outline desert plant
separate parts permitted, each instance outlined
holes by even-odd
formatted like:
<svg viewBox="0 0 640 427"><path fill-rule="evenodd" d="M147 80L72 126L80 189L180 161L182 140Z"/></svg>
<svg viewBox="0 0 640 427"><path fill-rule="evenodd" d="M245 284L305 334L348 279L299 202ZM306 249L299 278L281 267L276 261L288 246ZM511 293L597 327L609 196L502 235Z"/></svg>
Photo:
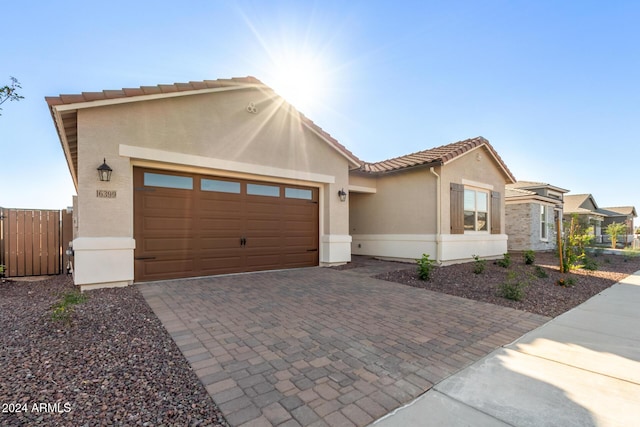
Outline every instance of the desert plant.
<svg viewBox="0 0 640 427"><path fill-rule="evenodd" d="M473 272L476 274L480 274L484 272L486 268L486 260L484 259L480 259L479 255L472 255L474 262Z"/></svg>
<svg viewBox="0 0 640 427"><path fill-rule="evenodd" d="M593 271L598 270L598 266L597 262L593 259L586 256L582 258L582 268L588 270Z"/></svg>
<svg viewBox="0 0 640 427"><path fill-rule="evenodd" d="M525 264L527 265L531 265L534 264L535 260L535 252L532 250L526 250L523 255Z"/></svg>
<svg viewBox="0 0 640 427"><path fill-rule="evenodd" d="M626 233L627 227L624 223L617 223L615 222L608 225L605 229L605 233L609 235L611 239L611 248L616 249L617 242L618 236L622 235Z"/></svg>
<svg viewBox="0 0 640 427"><path fill-rule="evenodd" d="M564 225L566 231L563 244L562 271L564 273L568 272L579 265L580 261L585 255L585 247L592 243L594 237L591 231L592 227L580 220L575 213L569 222Z"/></svg>
<svg viewBox="0 0 640 427"><path fill-rule="evenodd" d="M515 271L510 271L507 276L507 280L500 284L498 288L499 295L507 299L515 301L521 301L525 296L525 290L527 283L519 277Z"/></svg>
<svg viewBox="0 0 640 427"><path fill-rule="evenodd" d="M67 293L63 296L62 300L52 307L52 312L51 316L52 320L67 323L69 323L75 306L76 305L86 301L86 295L83 294L77 291L72 291Z"/></svg>
<svg viewBox="0 0 640 427"><path fill-rule="evenodd" d="M501 266L499 267L507 268L511 265L511 261L510 254L508 253L504 253L502 259L497 260L497 265Z"/></svg>
<svg viewBox="0 0 640 427"><path fill-rule="evenodd" d="M416 260L418 265L418 275L421 280L429 280L435 264L434 260L429 259L429 254L423 254L421 259Z"/></svg>
<svg viewBox="0 0 640 427"><path fill-rule="evenodd" d="M542 267L538 265L539 266L535 266L534 275L539 278L546 278L548 277L548 273Z"/></svg>
<svg viewBox="0 0 640 427"><path fill-rule="evenodd" d="M556 283L559 286L567 287L571 287L575 286L575 278L571 277L564 277L562 278L557 280Z"/></svg>

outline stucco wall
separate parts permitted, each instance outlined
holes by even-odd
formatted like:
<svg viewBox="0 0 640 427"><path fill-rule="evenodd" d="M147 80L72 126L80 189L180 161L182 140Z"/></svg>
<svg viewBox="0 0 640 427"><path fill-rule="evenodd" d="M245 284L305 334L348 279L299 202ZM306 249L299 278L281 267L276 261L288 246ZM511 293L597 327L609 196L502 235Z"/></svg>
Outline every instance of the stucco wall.
<svg viewBox="0 0 640 427"><path fill-rule="evenodd" d="M454 183L474 186L468 182L478 183L479 188L489 189L501 193L502 206L504 206L504 197L506 177L491 156L490 152L484 147L479 147L456 158L442 168L442 173L443 217L443 234L449 234L451 229L450 212L450 196L449 183ZM505 234L505 230L504 209L501 209L501 234Z"/></svg>
<svg viewBox="0 0 640 427"><path fill-rule="evenodd" d="M482 147L464 154L441 167L434 167L433 171L440 176L440 195L437 190L438 180L428 166L376 176L376 194L355 194L351 195L350 230L353 238L352 253L390 258L415 259L426 253L432 258L444 264L471 260L473 255L490 258L500 256L507 251L507 237L505 233L504 204L504 189L507 177L494 160L489 151ZM499 213L501 219L500 234L479 232L450 235L450 186L451 182L501 193L502 208ZM438 230L438 205L440 210L441 226Z"/></svg>
<svg viewBox="0 0 640 427"><path fill-rule="evenodd" d="M377 178L376 194L351 193L350 210L349 216L351 235L368 234L432 234L436 232L435 218L436 210L435 202L436 198L436 181L434 176L430 174L428 169L417 169L408 171L393 173Z"/></svg>
<svg viewBox="0 0 640 427"><path fill-rule="evenodd" d="M287 108L259 90L237 90L228 92L188 96L86 109L78 111L78 143L79 183L78 193L81 215L79 230L80 236L132 236L132 164L129 158L120 157L118 149L121 144L258 165L267 165L272 168L319 173L335 177L335 183L328 183L325 189L323 225L324 232L330 234L348 234L348 203L336 203L338 189L348 187L348 161L302 124L296 116L287 112ZM114 170L111 183L98 183L96 168L101 164L103 156ZM117 199L98 199L95 195L96 189L117 190ZM246 107L252 101L259 112L255 114L247 112Z"/></svg>
<svg viewBox="0 0 640 427"><path fill-rule="evenodd" d="M120 260L133 259L133 167L137 165L163 169L188 171L221 176L236 176L253 179L315 186L320 189L320 263L338 263L350 260L349 202L340 202L337 193L342 188L348 189L349 162L317 134L304 125L297 114L271 94L255 89L247 89L185 96L78 109L78 163L77 238L86 254L92 254L78 270L88 281L92 271L103 271L96 264L101 256L115 256ZM104 158L114 171L110 182L98 182L96 169ZM111 198L97 197L96 190L107 190L116 196ZM250 101L255 105L257 113L247 112ZM108 283L110 279L101 273L101 282ZM128 272L133 270L126 262L123 267ZM114 282L127 284L120 276ZM84 258L80 253L77 264Z"/></svg>

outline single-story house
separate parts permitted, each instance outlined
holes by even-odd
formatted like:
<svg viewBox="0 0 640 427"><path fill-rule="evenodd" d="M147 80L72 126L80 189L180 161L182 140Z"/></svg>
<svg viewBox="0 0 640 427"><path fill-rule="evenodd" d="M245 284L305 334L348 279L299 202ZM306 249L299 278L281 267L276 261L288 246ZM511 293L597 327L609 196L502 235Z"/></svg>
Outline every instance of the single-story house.
<svg viewBox="0 0 640 427"><path fill-rule="evenodd" d="M426 252L442 263L469 260L473 254L489 257L499 256L508 249L504 223L504 185L516 180L486 139L476 138L378 163L365 163L254 77L246 77L46 97L77 193L74 199L74 281L83 289L125 285L140 281L345 263L350 261L352 253L414 260Z"/></svg>
<svg viewBox="0 0 640 427"><path fill-rule="evenodd" d="M574 215L577 216L578 220L589 227L593 227L592 232L594 236L601 236L602 224L604 220L605 216L602 212L599 212L599 208L594 198L591 194L566 194L564 197L564 212L563 217L564 221L569 222Z"/></svg>
<svg viewBox="0 0 640 427"><path fill-rule="evenodd" d="M440 265L468 261L475 255L487 258L500 257L507 251L507 237L504 224L504 198L505 184L515 182L513 175L487 140L479 137L375 163L363 163L361 167L350 171L350 198L349 221L353 254L399 259L417 259L426 253Z"/></svg>
<svg viewBox="0 0 640 427"><path fill-rule="evenodd" d="M563 196L568 190L546 183L529 181L516 181L518 182L506 185L505 210L506 232L508 236L508 251L520 251L531 250L538 251L555 249L557 245L557 221L559 217L561 223L563 214ZM560 225L560 233L562 230L562 223Z"/></svg>
<svg viewBox="0 0 640 427"><path fill-rule="evenodd" d="M572 215L577 215L579 220L586 224L593 227L592 231L595 238L595 243L603 243L610 242L610 238L604 231L607 225L615 222L626 224L627 228L626 238L620 238L619 241L629 243L633 240L633 220L638 216L634 206L612 207L606 207L600 208L596 203L594 197L590 194L578 194L576 195L565 195L565 199L564 217L565 221L570 221Z"/></svg>
<svg viewBox="0 0 640 427"><path fill-rule="evenodd" d="M618 242L623 243L621 242L632 243L634 236L634 230L633 226L634 220L638 215L634 206L623 206L621 207L605 207L600 209L600 212L606 215L602 224L602 229L605 230L608 225L614 223L621 223L626 225L626 236L624 237L619 236ZM603 237L604 242L610 242L610 236Z"/></svg>

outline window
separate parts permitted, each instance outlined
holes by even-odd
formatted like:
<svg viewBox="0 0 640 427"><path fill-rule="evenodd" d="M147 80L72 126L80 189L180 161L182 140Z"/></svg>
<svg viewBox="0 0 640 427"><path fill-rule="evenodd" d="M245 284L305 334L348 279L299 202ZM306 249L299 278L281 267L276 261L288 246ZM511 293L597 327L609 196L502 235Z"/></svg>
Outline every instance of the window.
<svg viewBox="0 0 640 427"><path fill-rule="evenodd" d="M206 179L202 178L201 181L201 190L206 191L220 192L229 193L240 194L240 183L238 182L220 180Z"/></svg>
<svg viewBox="0 0 640 427"><path fill-rule="evenodd" d="M540 214L541 240L547 240L548 238L548 223L547 210L545 206L544 205L540 205Z"/></svg>
<svg viewBox="0 0 640 427"><path fill-rule="evenodd" d="M469 189L464 189L464 231L488 231L488 192Z"/></svg>
<svg viewBox="0 0 640 427"><path fill-rule="evenodd" d="M255 184L247 184L247 195L254 195L274 197L280 197L280 187L278 186L265 185Z"/></svg>
<svg viewBox="0 0 640 427"><path fill-rule="evenodd" d="M285 190L285 197L288 198L301 199L308 200L312 200L312 191L310 190L305 189L293 188L286 187Z"/></svg>
<svg viewBox="0 0 640 427"><path fill-rule="evenodd" d="M144 185L149 186L171 188L193 190L193 178L189 177L173 175L152 173L144 172Z"/></svg>

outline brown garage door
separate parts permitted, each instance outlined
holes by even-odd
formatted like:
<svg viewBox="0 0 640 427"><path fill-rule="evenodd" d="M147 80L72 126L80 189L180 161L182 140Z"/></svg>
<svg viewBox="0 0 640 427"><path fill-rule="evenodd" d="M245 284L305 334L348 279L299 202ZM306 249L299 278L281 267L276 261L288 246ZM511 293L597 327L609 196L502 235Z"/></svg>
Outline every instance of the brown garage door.
<svg viewBox="0 0 640 427"><path fill-rule="evenodd" d="M318 265L318 188L279 184L139 168L134 168L134 236L136 241L135 258L135 281L143 281L264 270L313 266Z"/></svg>

